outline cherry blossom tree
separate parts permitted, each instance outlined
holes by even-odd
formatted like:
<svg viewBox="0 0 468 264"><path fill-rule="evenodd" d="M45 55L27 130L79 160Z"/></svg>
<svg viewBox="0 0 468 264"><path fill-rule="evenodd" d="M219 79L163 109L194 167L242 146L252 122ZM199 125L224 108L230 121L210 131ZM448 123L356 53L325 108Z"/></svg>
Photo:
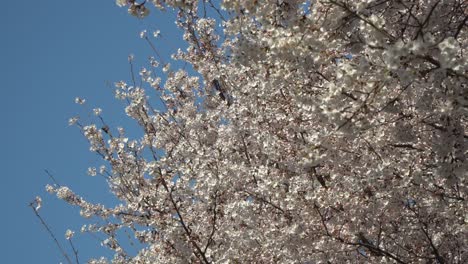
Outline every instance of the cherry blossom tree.
<svg viewBox="0 0 468 264"><path fill-rule="evenodd" d="M124 111L145 131L141 138L129 138L123 128L112 128L106 125L99 109L94 110L98 121L87 125L72 119L89 141L92 151L102 157L103 166L88 172L106 176L110 190L121 203L113 207L90 203L65 186L49 185L46 189L72 205L80 207L83 217L99 217L106 224L85 226L82 231L103 233L108 238L102 243L116 253L113 259L96 258L89 263L458 263L468 263L467 145L468 135L468 88L467 39L468 2L463 0L223 0L154 0L138 3L134 0L118 0L117 4L139 18L152 19L151 9L174 9L177 13L176 21L189 48L172 55L173 60L187 62L194 70L175 69L159 58L150 58L151 67L142 69L130 82L121 81L116 84L116 96L128 104ZM141 244L141 249L135 256L128 253L116 235L122 229L127 229ZM164 67L162 76L154 74L159 64ZM165 107L152 107L156 101ZM150 37L142 33L150 44Z"/></svg>

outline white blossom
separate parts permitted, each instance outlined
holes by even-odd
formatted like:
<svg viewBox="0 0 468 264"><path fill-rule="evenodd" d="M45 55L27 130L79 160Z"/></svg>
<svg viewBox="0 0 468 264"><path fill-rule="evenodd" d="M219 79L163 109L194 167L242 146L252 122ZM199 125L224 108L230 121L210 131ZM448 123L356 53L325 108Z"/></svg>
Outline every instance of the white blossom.
<svg viewBox="0 0 468 264"><path fill-rule="evenodd" d="M75 98L75 103L78 104L82 105L87 101L85 99L78 97Z"/></svg>
<svg viewBox="0 0 468 264"><path fill-rule="evenodd" d="M140 38L144 38L147 37L147 31L146 30L142 30L140 33Z"/></svg>
<svg viewBox="0 0 468 264"><path fill-rule="evenodd" d="M168 63L164 65L163 70L164 72L168 72L170 69L171 65L172 64Z"/></svg>
<svg viewBox="0 0 468 264"><path fill-rule="evenodd" d="M129 0L116 0L116 5L120 6L118 7L122 7L126 5L127 5L128 1Z"/></svg>
<svg viewBox="0 0 468 264"><path fill-rule="evenodd" d="M74 236L74 232L72 230L68 229L67 229L65 233L65 237L68 241L69 240Z"/></svg>
<svg viewBox="0 0 468 264"><path fill-rule="evenodd" d="M97 175L97 171L95 167L90 167L89 169L88 167L87 174L90 176L95 176Z"/></svg>
<svg viewBox="0 0 468 264"><path fill-rule="evenodd" d="M106 166L105 165L101 165L99 168L99 172L100 174L104 174L106 171Z"/></svg>
<svg viewBox="0 0 468 264"><path fill-rule="evenodd" d="M42 206L42 198L40 196L36 196L35 201L34 199L35 205L35 210L38 211Z"/></svg>
<svg viewBox="0 0 468 264"><path fill-rule="evenodd" d="M101 115L102 111L102 109L100 108L94 108L93 111L94 115L99 116Z"/></svg>
<svg viewBox="0 0 468 264"><path fill-rule="evenodd" d="M68 124L71 126L76 124L79 119L79 117L75 117L77 116L73 117L68 120Z"/></svg>
<svg viewBox="0 0 468 264"><path fill-rule="evenodd" d="M47 184L45 189L47 189L45 190L49 193L54 193L55 189L54 187L48 184Z"/></svg>
<svg viewBox="0 0 468 264"><path fill-rule="evenodd" d="M160 37L161 33L160 34L160 30L157 30L153 31L153 37L157 38Z"/></svg>
<svg viewBox="0 0 468 264"><path fill-rule="evenodd" d="M65 187L59 187L56 191L58 199L59 198L65 200L67 200L74 196L73 192L67 187L63 186Z"/></svg>

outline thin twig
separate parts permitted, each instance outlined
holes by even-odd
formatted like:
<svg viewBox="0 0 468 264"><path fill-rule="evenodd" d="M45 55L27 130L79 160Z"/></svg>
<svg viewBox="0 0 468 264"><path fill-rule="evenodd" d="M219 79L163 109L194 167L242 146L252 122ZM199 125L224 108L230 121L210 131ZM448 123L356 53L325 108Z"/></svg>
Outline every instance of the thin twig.
<svg viewBox="0 0 468 264"><path fill-rule="evenodd" d="M75 256L76 263L79 264L78 252L74 246L73 242L72 244L72 239L70 239L72 238L68 239L70 245L72 249Z"/></svg>
<svg viewBox="0 0 468 264"><path fill-rule="evenodd" d="M53 182L56 186L61 186L51 173L46 169L44 169L45 172Z"/></svg>
<svg viewBox="0 0 468 264"><path fill-rule="evenodd" d="M30 203L29 205L32 209L34 212L36 216L40 221L43 226L49 234L54 241L59 250L68 263L71 264L73 263L65 251L62 247L54 234L50 228L46 223L43 218L39 215L38 210L34 207L34 203Z"/></svg>

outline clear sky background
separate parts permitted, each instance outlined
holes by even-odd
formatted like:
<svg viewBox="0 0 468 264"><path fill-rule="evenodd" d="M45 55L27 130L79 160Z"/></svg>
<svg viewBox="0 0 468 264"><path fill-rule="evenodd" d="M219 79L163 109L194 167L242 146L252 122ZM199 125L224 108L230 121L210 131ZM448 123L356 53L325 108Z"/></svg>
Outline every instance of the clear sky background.
<svg viewBox="0 0 468 264"><path fill-rule="evenodd" d="M117 7L114 0L86 0L74 1L52 0L41 1L34 0L2 1L0 12L0 55L1 96L0 113L1 117L0 134L1 145L0 196L2 202L0 220L3 229L0 241L0 259L2 263L59 263L63 260L53 242L27 205L37 194L43 198L43 208L39 211L65 247L64 231L68 228L78 231L86 221L80 217L78 208L73 208L44 191L44 186L51 181L43 170L48 169L62 185L66 185L92 202L112 202L104 180L99 177L90 177L86 173L88 167L101 165L101 159L89 151L89 146L77 128L68 126L68 119L77 114L86 117L93 107L101 107L111 126L126 125L129 121L124 118L122 102L114 99L113 84L120 80L130 81L130 73L127 58L129 54L134 53L137 65L142 65L152 53L145 41L139 38L139 32L143 29L160 29L163 37L156 45L160 53L168 55L181 45L180 36L174 25L174 14L155 14L154 9L150 17L142 21L127 14L126 9ZM77 232L75 244L79 251L80 260L84 264L91 256L109 255L107 250L100 246L98 241L88 235ZM73 101L78 96L87 99L85 110Z"/></svg>

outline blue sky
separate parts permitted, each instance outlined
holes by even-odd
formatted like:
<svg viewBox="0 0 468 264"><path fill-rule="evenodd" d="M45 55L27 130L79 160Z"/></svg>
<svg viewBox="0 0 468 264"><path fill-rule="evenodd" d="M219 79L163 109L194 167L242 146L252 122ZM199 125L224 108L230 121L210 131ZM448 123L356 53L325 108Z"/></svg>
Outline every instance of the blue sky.
<svg viewBox="0 0 468 264"><path fill-rule="evenodd" d="M68 119L76 114L87 115L93 107L101 107L111 126L125 125L130 122L124 118L123 103L114 98L112 83L121 80L131 80L127 58L130 53L135 54L136 64L143 64L151 52L150 47L138 36L141 29L161 29L164 43L155 42L159 52L167 55L181 44L179 35L174 25L173 14L155 14L142 21L128 15L125 9L116 7L114 0L89 0L71 1L55 0L39 1L25 0L21 1L3 1L0 16L1 90L3 101L0 105L1 122L0 137L3 146L0 155L1 175L0 196L3 203L0 220L3 229L0 248L3 263L60 263L63 258L27 204L37 195L43 196L43 207L40 212L60 240L64 243L64 233L67 228L78 230L85 221L79 215L78 209L69 206L44 191L44 186L51 182L43 169L49 170L61 184L68 186L91 201L112 202L103 178L86 176L87 167L102 165L99 157L90 152L87 143L76 127L68 127ZM78 234L75 242L82 262L107 252L96 240L87 235ZM86 110L73 102L76 96L87 98Z"/></svg>

